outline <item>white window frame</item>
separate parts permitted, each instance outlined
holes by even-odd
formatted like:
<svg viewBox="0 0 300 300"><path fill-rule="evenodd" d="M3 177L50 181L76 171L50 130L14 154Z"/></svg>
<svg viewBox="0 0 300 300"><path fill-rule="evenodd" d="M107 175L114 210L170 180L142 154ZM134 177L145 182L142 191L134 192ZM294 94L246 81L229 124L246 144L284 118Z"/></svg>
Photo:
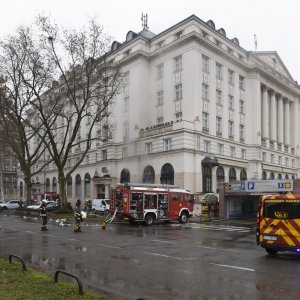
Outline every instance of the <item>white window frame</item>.
<svg viewBox="0 0 300 300"><path fill-rule="evenodd" d="M216 77L222 79L223 77L223 67L220 63L216 62Z"/></svg>
<svg viewBox="0 0 300 300"><path fill-rule="evenodd" d="M209 73L209 62L210 60L208 56L204 55L202 55L202 71L206 73Z"/></svg>
<svg viewBox="0 0 300 300"><path fill-rule="evenodd" d="M245 90L245 77L244 77L241 75L239 75L239 87L241 90Z"/></svg>
<svg viewBox="0 0 300 300"><path fill-rule="evenodd" d="M162 90L160 91L158 91L157 94L157 104L158 106L163 105L164 101L164 91Z"/></svg>
<svg viewBox="0 0 300 300"><path fill-rule="evenodd" d="M174 58L174 71L177 72L182 70L182 55L180 55Z"/></svg>
<svg viewBox="0 0 300 300"><path fill-rule="evenodd" d="M204 83L202 83L202 99L208 100L209 98L209 85L208 85Z"/></svg>
<svg viewBox="0 0 300 300"><path fill-rule="evenodd" d="M222 133L222 117L217 116L216 119L216 132L218 133Z"/></svg>
<svg viewBox="0 0 300 300"><path fill-rule="evenodd" d="M234 96L232 95L228 95L228 109L233 110L234 110Z"/></svg>
<svg viewBox="0 0 300 300"><path fill-rule="evenodd" d="M182 98L182 85L181 83L176 85L175 86L175 100L181 100Z"/></svg>
<svg viewBox="0 0 300 300"><path fill-rule="evenodd" d="M147 155L152 154L153 149L152 148L152 142L148 142L150 143L145 143L145 152Z"/></svg>
<svg viewBox="0 0 300 300"><path fill-rule="evenodd" d="M203 148L204 146L203 150L204 152L209 153L210 153L210 144L211 146L210 141L204 140Z"/></svg>
<svg viewBox="0 0 300 300"><path fill-rule="evenodd" d="M228 70L228 84L233 85L234 85L234 71L233 71L229 69Z"/></svg>
<svg viewBox="0 0 300 300"><path fill-rule="evenodd" d="M202 112L202 127L206 129L209 129L209 113L206 112Z"/></svg>
<svg viewBox="0 0 300 300"><path fill-rule="evenodd" d="M234 137L234 121L229 120L228 123L228 134L230 137Z"/></svg>
<svg viewBox="0 0 300 300"><path fill-rule="evenodd" d="M221 105L222 105L222 91L218 89L216 89L216 104Z"/></svg>
<svg viewBox="0 0 300 300"><path fill-rule="evenodd" d="M224 155L224 144L222 144L218 143L217 146L219 156L220 155Z"/></svg>
<svg viewBox="0 0 300 300"><path fill-rule="evenodd" d="M162 63L158 65L157 66L157 79L162 79L164 76L164 64Z"/></svg>
<svg viewBox="0 0 300 300"><path fill-rule="evenodd" d="M164 139L163 142L163 147L164 151L170 151L172 148L172 142L171 138L166 138L168 139Z"/></svg>

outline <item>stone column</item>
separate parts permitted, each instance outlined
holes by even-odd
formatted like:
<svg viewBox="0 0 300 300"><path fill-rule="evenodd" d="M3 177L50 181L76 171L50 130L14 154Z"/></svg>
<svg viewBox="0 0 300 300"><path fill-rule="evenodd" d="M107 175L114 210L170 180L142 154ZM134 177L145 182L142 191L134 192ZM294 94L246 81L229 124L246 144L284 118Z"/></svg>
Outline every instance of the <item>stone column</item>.
<svg viewBox="0 0 300 300"><path fill-rule="evenodd" d="M277 123L277 142L281 144L283 144L284 128L283 118L284 114L283 104L283 100L281 95L278 95L278 101L277 118L278 122Z"/></svg>
<svg viewBox="0 0 300 300"><path fill-rule="evenodd" d="M289 104L289 100L287 99L285 99L284 106L284 144L288 146L289 144L290 146L290 115Z"/></svg>
<svg viewBox="0 0 300 300"><path fill-rule="evenodd" d="M269 113L268 96L268 92L267 87L263 87L262 107L262 112L263 110L262 117L262 138L266 139L266 141L269 137Z"/></svg>
<svg viewBox="0 0 300 300"><path fill-rule="evenodd" d="M277 130L276 121L277 117L276 112L276 104L275 91L273 91L271 92L270 111L270 140L275 141L276 141L277 135Z"/></svg>

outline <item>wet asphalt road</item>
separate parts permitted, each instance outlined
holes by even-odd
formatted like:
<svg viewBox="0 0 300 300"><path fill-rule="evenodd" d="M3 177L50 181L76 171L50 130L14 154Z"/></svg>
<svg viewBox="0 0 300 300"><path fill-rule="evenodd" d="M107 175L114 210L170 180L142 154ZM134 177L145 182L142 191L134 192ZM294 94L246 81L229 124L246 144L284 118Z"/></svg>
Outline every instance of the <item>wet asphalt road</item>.
<svg viewBox="0 0 300 300"><path fill-rule="evenodd" d="M101 229L101 224L83 226L83 233L74 233L71 226L61 226L54 222L50 222L49 231L41 233L38 218L24 218L0 212L0 256L6 257L10 254L21 255L27 264L32 264L54 275L55 269L62 269L77 275L83 283L84 287L90 286L113 299L147 299L170 299L174 300L181 299L300 299L300 256L292 253L283 253L274 258L266 255L264 250L255 245L255 233L246 227L217 224L196 224L190 223L183 225L176 223L154 225L150 227L116 224L108 225L105 231Z"/></svg>

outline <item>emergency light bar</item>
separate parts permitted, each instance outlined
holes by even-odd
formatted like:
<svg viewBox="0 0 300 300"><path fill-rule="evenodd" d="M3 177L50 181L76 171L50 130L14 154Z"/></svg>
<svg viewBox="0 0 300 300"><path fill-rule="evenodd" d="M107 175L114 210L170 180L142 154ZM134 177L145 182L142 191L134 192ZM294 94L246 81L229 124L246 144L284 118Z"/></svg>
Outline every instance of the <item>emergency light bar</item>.
<svg viewBox="0 0 300 300"><path fill-rule="evenodd" d="M155 184L139 183L135 183L129 182L127 183L121 183L126 187L141 187L158 188L178 188L178 186L166 184Z"/></svg>

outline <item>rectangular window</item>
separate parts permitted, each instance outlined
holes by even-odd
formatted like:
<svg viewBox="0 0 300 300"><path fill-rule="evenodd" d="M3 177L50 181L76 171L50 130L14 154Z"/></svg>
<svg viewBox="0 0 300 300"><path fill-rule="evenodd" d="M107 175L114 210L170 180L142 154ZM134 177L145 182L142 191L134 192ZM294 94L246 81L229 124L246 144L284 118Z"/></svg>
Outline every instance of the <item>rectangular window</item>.
<svg viewBox="0 0 300 300"><path fill-rule="evenodd" d="M209 153L210 151L210 141L204 140L204 150L203 148L204 152L205 152Z"/></svg>
<svg viewBox="0 0 300 300"><path fill-rule="evenodd" d="M124 99L123 112L128 112L129 110L129 97L125 97Z"/></svg>
<svg viewBox="0 0 300 300"><path fill-rule="evenodd" d="M122 158L126 158L128 155L128 147L123 147L122 150Z"/></svg>
<svg viewBox="0 0 300 300"><path fill-rule="evenodd" d="M243 90L245 90L245 78L243 76L239 75L239 88Z"/></svg>
<svg viewBox="0 0 300 300"><path fill-rule="evenodd" d="M209 114L205 112L202 112L202 126L204 129L208 129L209 127Z"/></svg>
<svg viewBox="0 0 300 300"><path fill-rule="evenodd" d="M228 70L228 83L232 85L234 85L234 72L232 70Z"/></svg>
<svg viewBox="0 0 300 300"><path fill-rule="evenodd" d="M216 63L216 77L220 78L224 77L222 75L222 65L218 63Z"/></svg>
<svg viewBox="0 0 300 300"><path fill-rule="evenodd" d="M275 202L265 202L264 205L264 217L275 219L278 219L282 221L282 215L287 215L289 220L290 219L299 219L300 217L300 203L298 202L285 202L287 201L279 202L275 200L273 201ZM280 214L277 212L281 212Z"/></svg>
<svg viewBox="0 0 300 300"><path fill-rule="evenodd" d="M202 71L208 73L209 73L209 58L207 56L203 55L202 56Z"/></svg>
<svg viewBox="0 0 300 300"><path fill-rule="evenodd" d="M240 100L240 113L244 114L244 101L242 100Z"/></svg>
<svg viewBox="0 0 300 300"><path fill-rule="evenodd" d="M217 150L219 155L224 155L224 145L219 143L217 145Z"/></svg>
<svg viewBox="0 0 300 300"><path fill-rule="evenodd" d="M203 83L202 86L202 99L208 100L209 98L209 87L208 85Z"/></svg>
<svg viewBox="0 0 300 300"><path fill-rule="evenodd" d="M174 58L174 70L175 72L183 70L182 69L182 57L181 55Z"/></svg>
<svg viewBox="0 0 300 300"><path fill-rule="evenodd" d="M176 122L179 121L177 122L182 121L182 112L178 112L176 113L175 114L175 120Z"/></svg>
<svg viewBox="0 0 300 300"><path fill-rule="evenodd" d="M244 134L245 126L241 124L239 126L240 140L244 140Z"/></svg>
<svg viewBox="0 0 300 300"><path fill-rule="evenodd" d="M198 133L196 140L196 145L197 149L199 149L200 151L201 145L201 137Z"/></svg>
<svg viewBox="0 0 300 300"><path fill-rule="evenodd" d="M179 84L175 85L175 100L179 100L182 99L182 84Z"/></svg>
<svg viewBox="0 0 300 300"><path fill-rule="evenodd" d="M235 147L231 146L230 147L230 155L231 157L235 157Z"/></svg>
<svg viewBox="0 0 300 300"><path fill-rule="evenodd" d="M168 139L164 139L163 141L163 145L164 151L170 151L171 149L171 140L169 137Z"/></svg>
<svg viewBox="0 0 300 300"><path fill-rule="evenodd" d="M234 97L232 95L228 95L228 108L231 110L235 109L234 108Z"/></svg>
<svg viewBox="0 0 300 300"><path fill-rule="evenodd" d="M107 160L107 150L102 150L102 160Z"/></svg>
<svg viewBox="0 0 300 300"><path fill-rule="evenodd" d="M152 143L150 142L151 143L146 143L145 146L145 150L146 154L151 154L152 152Z"/></svg>
<svg viewBox="0 0 300 300"><path fill-rule="evenodd" d="M216 117L216 132L218 133L222 133L222 118L220 117Z"/></svg>
<svg viewBox="0 0 300 300"><path fill-rule="evenodd" d="M162 79L164 75L164 68L163 63L162 63L158 65L157 68L157 79Z"/></svg>
<svg viewBox="0 0 300 300"><path fill-rule="evenodd" d="M129 84L129 72L125 72L124 75L123 80L124 86L128 86Z"/></svg>
<svg viewBox="0 0 300 300"><path fill-rule="evenodd" d="M271 163L274 163L275 162L274 155L275 154L271 154Z"/></svg>
<svg viewBox="0 0 300 300"><path fill-rule="evenodd" d="M280 155L278 159L279 159L279 165L282 165L282 157Z"/></svg>
<svg viewBox="0 0 300 300"><path fill-rule="evenodd" d="M246 149L241 149L241 158L245 160L246 158Z"/></svg>
<svg viewBox="0 0 300 300"><path fill-rule="evenodd" d="M163 105L164 99L164 92L163 91L159 91L158 93L157 91L157 105Z"/></svg>
<svg viewBox="0 0 300 300"><path fill-rule="evenodd" d="M216 104L217 104L221 105L222 103L222 91L221 91L217 89L216 92Z"/></svg>
<svg viewBox="0 0 300 300"><path fill-rule="evenodd" d="M127 121L126 120L123 124L123 138L127 139L129 136L129 122Z"/></svg>
<svg viewBox="0 0 300 300"><path fill-rule="evenodd" d="M289 159L287 158L285 158L285 165L288 166L289 166Z"/></svg>
<svg viewBox="0 0 300 300"><path fill-rule="evenodd" d="M268 153L264 152L262 154L262 159L265 163L267 160L267 154Z"/></svg>
<svg viewBox="0 0 300 300"><path fill-rule="evenodd" d="M232 121L228 121L228 135L231 137L235 136L234 135L234 122Z"/></svg>

